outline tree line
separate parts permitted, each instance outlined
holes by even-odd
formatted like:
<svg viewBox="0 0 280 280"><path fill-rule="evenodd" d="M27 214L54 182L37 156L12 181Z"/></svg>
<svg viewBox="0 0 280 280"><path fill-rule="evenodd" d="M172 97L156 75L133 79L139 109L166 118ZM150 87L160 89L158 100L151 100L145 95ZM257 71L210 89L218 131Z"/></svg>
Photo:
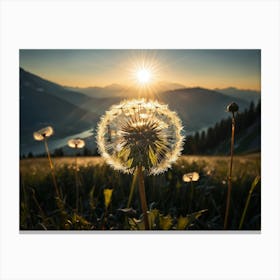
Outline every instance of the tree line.
<svg viewBox="0 0 280 280"><path fill-rule="evenodd" d="M210 127L206 130L200 132L196 132L194 135L188 136L187 135L184 147L183 154L212 154L215 149L223 142L231 137L231 125L232 119L230 115L227 119L223 119L219 122L217 122L214 126ZM245 131L253 124L258 120L260 125L261 109L261 101L259 100L256 106L253 101L251 102L249 108L244 110L243 112L238 112L235 119L236 120L235 133L237 137Z"/></svg>

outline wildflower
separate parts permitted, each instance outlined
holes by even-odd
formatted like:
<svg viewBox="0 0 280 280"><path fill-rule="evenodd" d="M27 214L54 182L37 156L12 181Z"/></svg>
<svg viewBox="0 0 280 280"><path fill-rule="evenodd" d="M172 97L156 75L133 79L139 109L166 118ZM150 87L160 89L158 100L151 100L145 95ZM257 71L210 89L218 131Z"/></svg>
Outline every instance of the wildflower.
<svg viewBox="0 0 280 280"><path fill-rule="evenodd" d="M177 159L181 152L183 144L182 125L180 120L176 113L168 109L168 106L155 101L148 101L144 99L135 99L131 100L126 100L117 105L113 105L105 114L101 119L99 124L96 138L99 151L108 164L110 164L115 170L119 170L125 173L134 173L139 165L149 175L155 175L166 171Z"/></svg>
<svg viewBox="0 0 280 280"><path fill-rule="evenodd" d="M200 177L199 175L200 174L196 172L193 172L185 174L183 176L183 181L185 182L198 181Z"/></svg>
<svg viewBox="0 0 280 280"><path fill-rule="evenodd" d="M77 139L70 139L68 142L68 146L72 148L83 148L85 145L85 141L81 139L75 138Z"/></svg>
<svg viewBox="0 0 280 280"><path fill-rule="evenodd" d="M33 133L33 135L34 139L38 141L42 141L46 138L51 137L49 136L53 135L54 131L52 127L50 126L43 128Z"/></svg>

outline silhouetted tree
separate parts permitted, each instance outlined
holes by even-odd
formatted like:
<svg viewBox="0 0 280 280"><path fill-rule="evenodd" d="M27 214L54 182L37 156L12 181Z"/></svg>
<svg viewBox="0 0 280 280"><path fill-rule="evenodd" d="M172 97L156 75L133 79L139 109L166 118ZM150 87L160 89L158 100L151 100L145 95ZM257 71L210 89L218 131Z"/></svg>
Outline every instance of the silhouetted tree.
<svg viewBox="0 0 280 280"><path fill-rule="evenodd" d="M27 156L29 158L33 158L34 156L32 152L29 152Z"/></svg>
<svg viewBox="0 0 280 280"><path fill-rule="evenodd" d="M63 148L58 148L54 150L53 156L56 157L60 157L64 156Z"/></svg>
<svg viewBox="0 0 280 280"><path fill-rule="evenodd" d="M91 152L88 148L84 147L83 154L83 156L90 156L91 154Z"/></svg>
<svg viewBox="0 0 280 280"><path fill-rule="evenodd" d="M188 136L186 139L183 152L185 154L197 154L210 153L223 142L230 137L231 133L231 118L226 118L217 123L213 127L209 127L207 131L203 131L199 134L197 131L193 136ZM254 122L258 121L258 128L260 133L260 129L261 105L261 99L255 107L254 101L250 103L249 109L245 109L243 112L239 112L236 116L236 136L240 135L245 130L249 128Z"/></svg>

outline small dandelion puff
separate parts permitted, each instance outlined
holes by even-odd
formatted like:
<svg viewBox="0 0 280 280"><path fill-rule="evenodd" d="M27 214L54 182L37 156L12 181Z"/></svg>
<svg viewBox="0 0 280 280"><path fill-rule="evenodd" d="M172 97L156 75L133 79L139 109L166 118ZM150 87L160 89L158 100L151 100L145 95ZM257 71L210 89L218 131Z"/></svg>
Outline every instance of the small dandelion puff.
<svg viewBox="0 0 280 280"><path fill-rule="evenodd" d="M74 139L70 139L68 142L68 146L72 148L83 148L85 145L85 141L81 139L76 138Z"/></svg>
<svg viewBox="0 0 280 280"><path fill-rule="evenodd" d="M75 175L76 193L76 210L78 213L79 209L79 184L78 173L80 170L78 165L78 161L77 156L76 154L75 161L74 169L75 171ZM72 139L68 140L68 146L71 148L76 149L80 149L84 147L85 145L85 141L81 139L77 138Z"/></svg>
<svg viewBox="0 0 280 280"><path fill-rule="evenodd" d="M51 159L51 157L49 149L47 142L47 138L48 138L53 135L54 131L52 127L50 126L43 128L33 133L33 136L36 141L44 141L45 147L45 148L49 162L50 167L55 191L57 198L61 201L62 194L60 192L57 185L55 173L54 169L54 165ZM58 202L58 207L60 208L62 207Z"/></svg>
<svg viewBox="0 0 280 280"><path fill-rule="evenodd" d="M53 135L54 131L52 127L50 126L43 128L33 133L33 136L35 140L39 141L43 141L44 139L49 137Z"/></svg>
<svg viewBox="0 0 280 280"><path fill-rule="evenodd" d="M183 179L184 182L193 182L198 181L200 177L199 175L200 174L196 172L192 172L190 173L184 174L182 179Z"/></svg>
<svg viewBox="0 0 280 280"><path fill-rule="evenodd" d="M113 105L105 114L101 119L98 125L97 134L96 138L99 151L108 164L116 170L123 171L121 172L133 174L140 165L147 175L156 175L165 172L177 159L180 155L183 147L182 125L180 120L176 113L168 109L168 106L155 101L148 101L144 99L123 100L119 105Z"/></svg>
<svg viewBox="0 0 280 280"><path fill-rule="evenodd" d="M239 106L234 102L230 103L227 107L227 112L235 113L236 112L239 110Z"/></svg>

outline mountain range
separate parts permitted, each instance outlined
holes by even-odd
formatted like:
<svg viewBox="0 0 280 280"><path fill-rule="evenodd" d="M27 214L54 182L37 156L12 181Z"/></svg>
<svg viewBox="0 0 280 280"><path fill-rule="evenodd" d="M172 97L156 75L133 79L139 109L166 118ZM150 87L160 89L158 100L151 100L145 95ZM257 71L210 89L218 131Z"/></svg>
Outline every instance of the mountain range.
<svg viewBox="0 0 280 280"><path fill-rule="evenodd" d="M259 91L247 89L238 89L234 87L230 87L226 88L215 88L215 91L219 92L231 97L232 96L236 97L249 102L253 101L253 102L257 103L261 96Z"/></svg>
<svg viewBox="0 0 280 280"><path fill-rule="evenodd" d="M53 137L53 144L56 140L57 145L50 145L51 149L57 148L66 144L64 140L78 134L89 130L95 132L99 119L110 106L126 98L136 96L135 91L130 91L126 88L116 84L106 87L75 88L62 86L58 84L46 80L21 68L20 69L20 142L21 154L26 154L30 151L34 153L38 153L43 152L43 145L36 143L33 139L33 132L45 126L50 125L54 127L55 133ZM238 103L241 111L249 106L249 97L242 98L241 91L236 89L231 91L231 95L228 91L222 93L221 90L211 90L199 87L185 88L175 88L182 86L174 83L166 83L162 88L165 89L157 94L157 99L162 102L168 104L170 109L176 111L181 119L184 127L185 133L188 134L207 128L223 118L228 117L226 110L226 106L232 102ZM90 134L86 134L89 147L95 148L94 139Z"/></svg>

